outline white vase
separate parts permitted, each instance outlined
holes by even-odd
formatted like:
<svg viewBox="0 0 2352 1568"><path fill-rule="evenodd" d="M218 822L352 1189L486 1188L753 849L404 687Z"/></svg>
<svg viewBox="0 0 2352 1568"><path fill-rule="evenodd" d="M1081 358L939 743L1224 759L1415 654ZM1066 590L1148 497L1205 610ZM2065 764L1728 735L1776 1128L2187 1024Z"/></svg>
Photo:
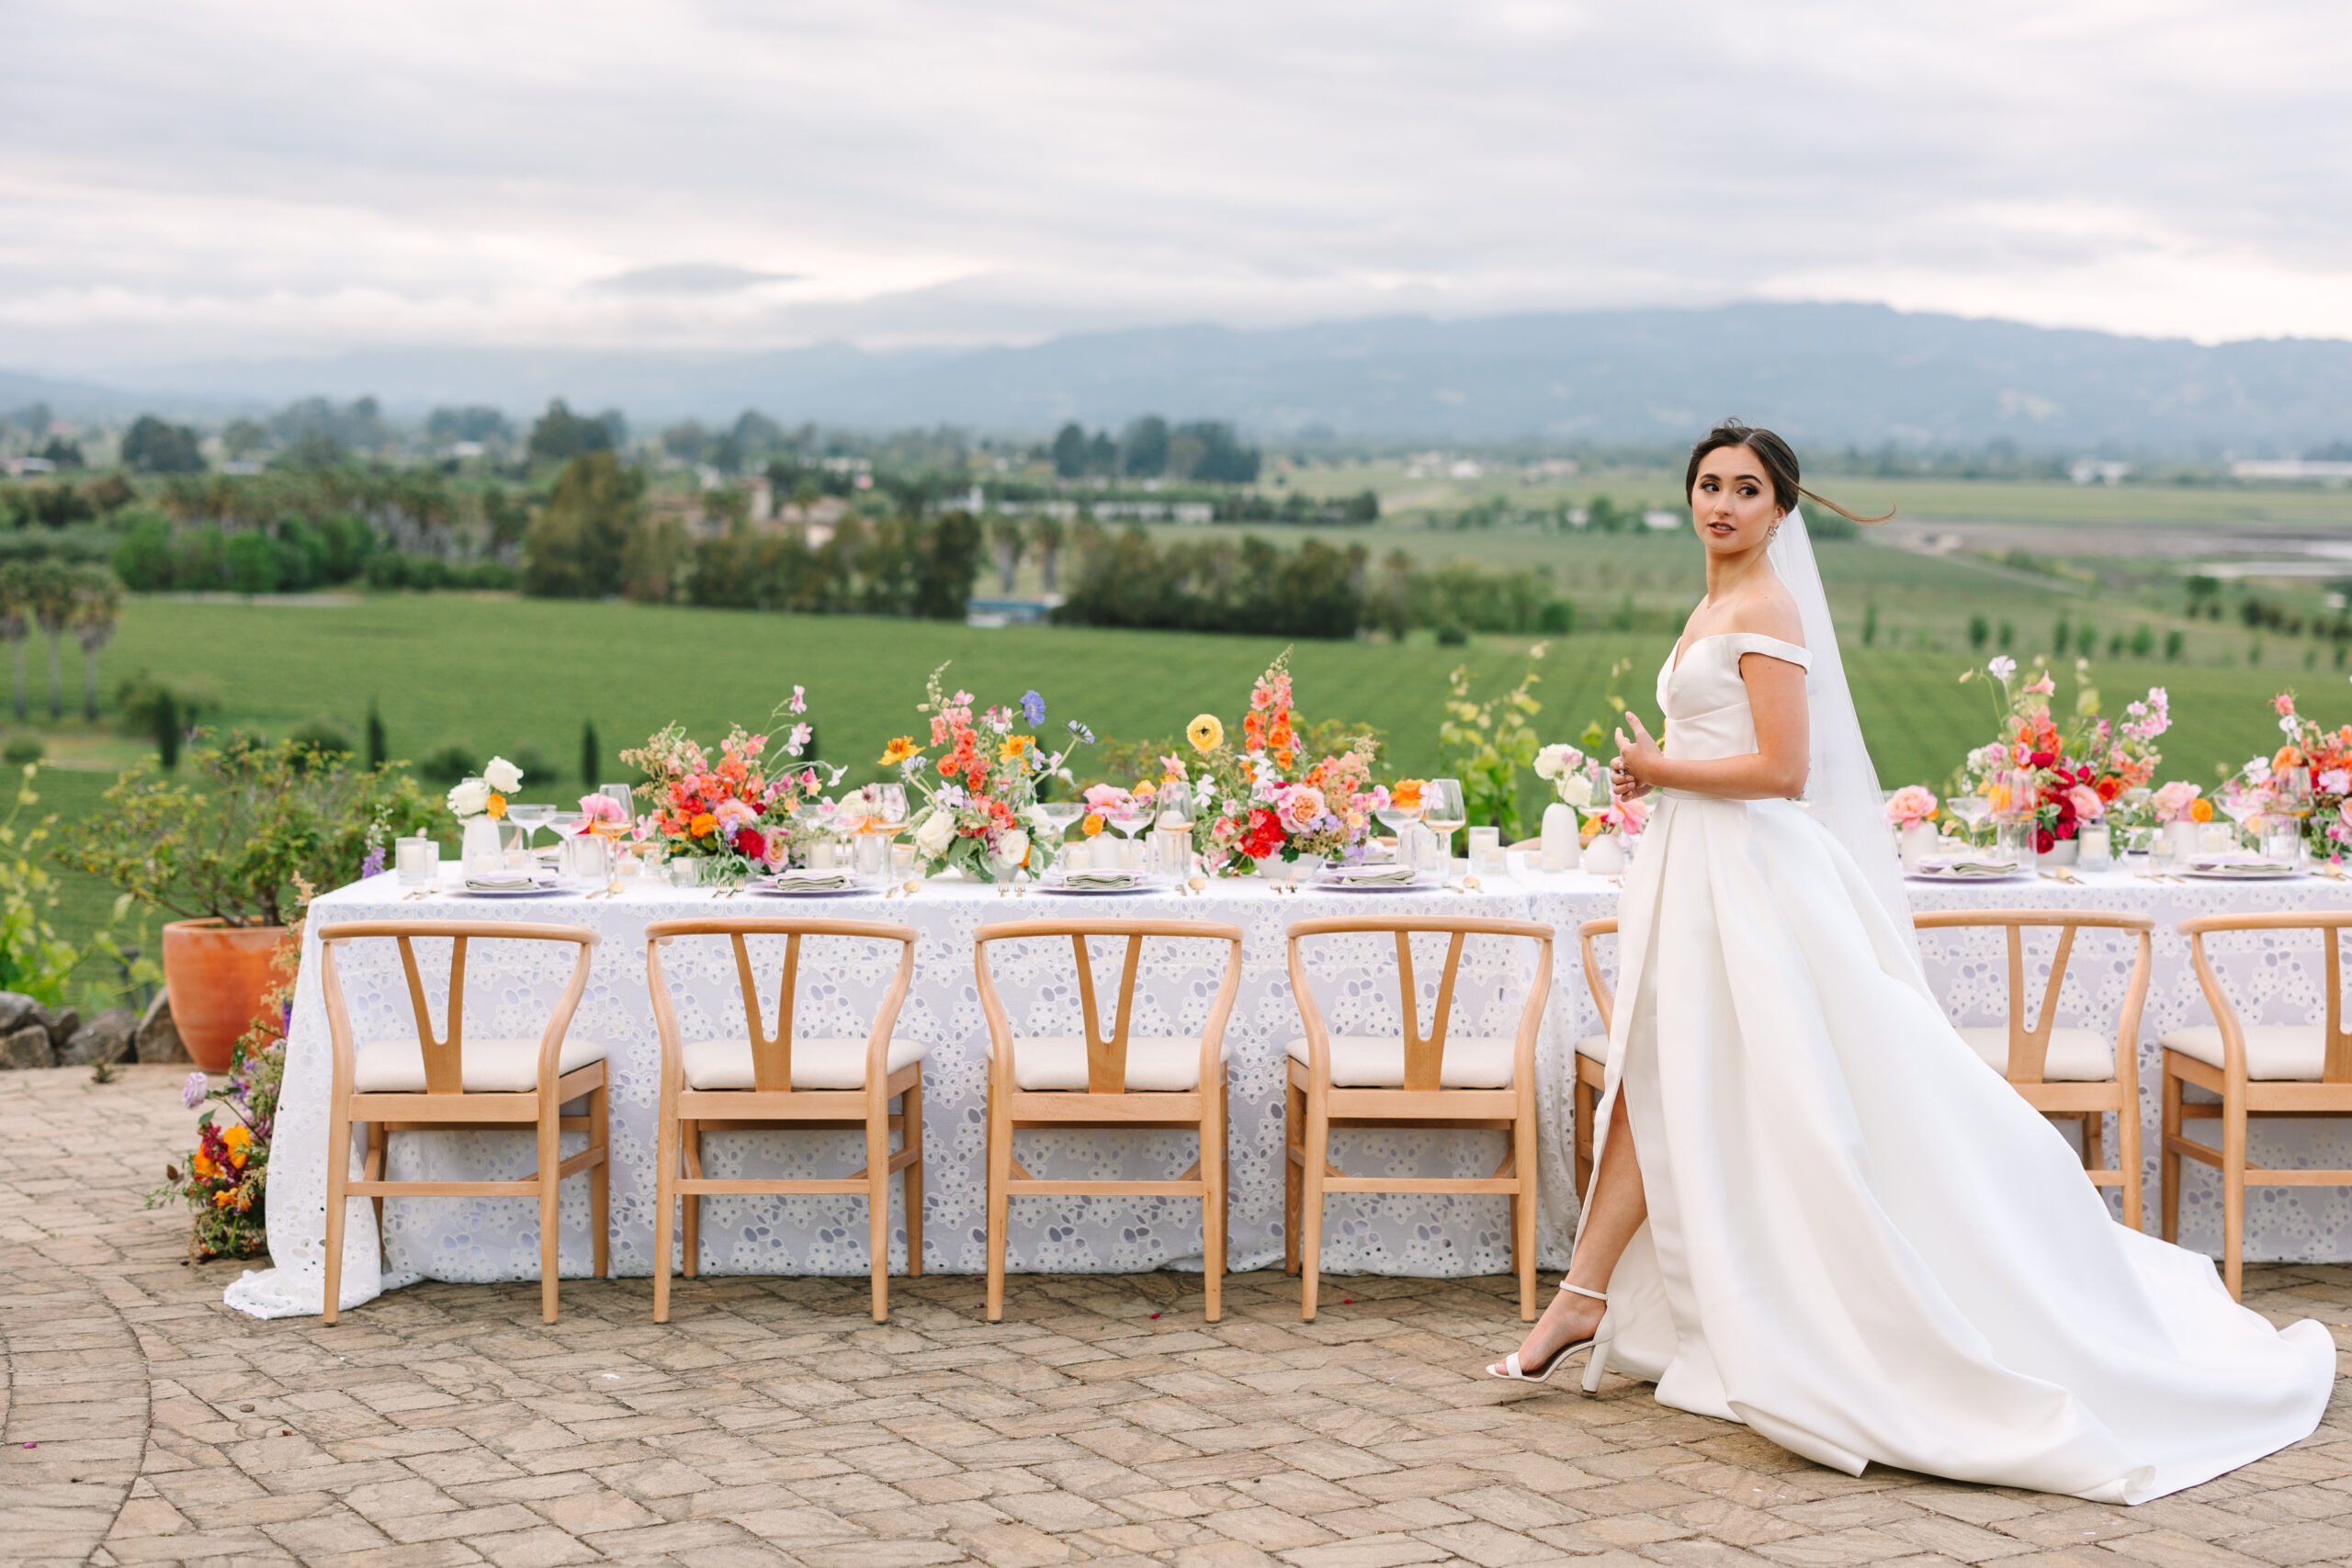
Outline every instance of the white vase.
<svg viewBox="0 0 2352 1568"><path fill-rule="evenodd" d="M499 821L486 815L479 815L464 820L461 845L461 872L468 876L500 872L504 864Z"/></svg>
<svg viewBox="0 0 2352 1568"><path fill-rule="evenodd" d="M1540 849L1543 867L1547 870L1563 870L1577 853L1578 820L1575 809L1562 802L1555 802L1546 807L1542 821Z"/></svg>
<svg viewBox="0 0 2352 1568"><path fill-rule="evenodd" d="M1901 860L1906 869L1915 868L1922 857L1933 852L1939 835L1933 825L1924 820L1906 825L1902 830L1899 840Z"/></svg>
<svg viewBox="0 0 2352 1568"><path fill-rule="evenodd" d="M1585 872L1597 875L1620 875L1625 869L1626 858L1623 841L1621 835L1613 831L1599 833L1581 852L1581 866Z"/></svg>
<svg viewBox="0 0 2352 1568"><path fill-rule="evenodd" d="M2199 854L2201 825L2190 820L2176 820L2165 825L2165 829L2171 840L2176 859L2185 859Z"/></svg>

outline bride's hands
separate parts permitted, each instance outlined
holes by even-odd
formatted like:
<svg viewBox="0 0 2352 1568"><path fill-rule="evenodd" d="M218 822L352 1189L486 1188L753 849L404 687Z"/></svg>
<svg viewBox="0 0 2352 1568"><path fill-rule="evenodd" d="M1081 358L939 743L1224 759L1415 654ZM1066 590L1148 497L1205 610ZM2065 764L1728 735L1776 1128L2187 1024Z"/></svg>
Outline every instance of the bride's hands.
<svg viewBox="0 0 2352 1568"><path fill-rule="evenodd" d="M1656 764L1663 759L1663 752L1644 726L1638 715L1629 711L1624 716L1634 733L1631 740L1622 728L1614 735L1620 751L1610 768L1612 797L1620 803L1641 798L1652 789Z"/></svg>

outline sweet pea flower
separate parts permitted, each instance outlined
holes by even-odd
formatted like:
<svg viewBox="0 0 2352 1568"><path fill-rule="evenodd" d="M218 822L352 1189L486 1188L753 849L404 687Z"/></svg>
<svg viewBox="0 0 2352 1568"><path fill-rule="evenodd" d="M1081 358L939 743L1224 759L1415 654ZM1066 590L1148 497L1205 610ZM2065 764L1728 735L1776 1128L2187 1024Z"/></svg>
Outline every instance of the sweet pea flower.
<svg viewBox="0 0 2352 1568"><path fill-rule="evenodd" d="M797 715L808 711L804 685L795 684L787 706L790 712Z"/></svg>
<svg viewBox="0 0 2352 1568"><path fill-rule="evenodd" d="M2319 787L2324 793L2341 795L2352 793L2352 773L2343 769L2332 769L2324 772L2318 775L2316 782Z"/></svg>
<svg viewBox="0 0 2352 1568"><path fill-rule="evenodd" d="M181 1093L183 1103L186 1108L193 1110L205 1099L209 1089L209 1080L206 1074L194 1071L186 1077Z"/></svg>
<svg viewBox="0 0 2352 1568"><path fill-rule="evenodd" d="M2016 673L2017 666L2015 660L2006 655L2000 655L1993 659L1986 667L1990 674L2006 684Z"/></svg>

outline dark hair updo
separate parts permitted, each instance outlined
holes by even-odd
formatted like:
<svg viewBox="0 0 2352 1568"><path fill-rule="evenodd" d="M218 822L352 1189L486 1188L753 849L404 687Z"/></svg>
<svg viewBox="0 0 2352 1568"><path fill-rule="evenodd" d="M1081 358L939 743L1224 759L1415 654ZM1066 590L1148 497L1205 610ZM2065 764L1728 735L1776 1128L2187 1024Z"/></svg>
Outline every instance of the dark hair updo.
<svg viewBox="0 0 2352 1568"><path fill-rule="evenodd" d="M1784 513L1794 509L1802 497L1856 524L1881 524L1896 515L1893 510L1878 517L1862 516L1801 486L1800 462L1789 444L1771 431L1749 426L1734 416L1721 422L1692 447L1686 473L1684 495L1688 502L1703 458L1717 450L1744 446L1756 453L1772 484L1776 505Z"/></svg>

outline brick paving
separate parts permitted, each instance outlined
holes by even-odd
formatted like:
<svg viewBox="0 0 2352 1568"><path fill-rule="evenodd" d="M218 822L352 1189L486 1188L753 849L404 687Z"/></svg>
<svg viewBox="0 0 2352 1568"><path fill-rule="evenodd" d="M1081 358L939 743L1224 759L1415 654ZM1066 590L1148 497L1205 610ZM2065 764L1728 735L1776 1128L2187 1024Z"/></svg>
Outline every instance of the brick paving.
<svg viewBox="0 0 2352 1568"><path fill-rule="evenodd" d="M134 1067L103 1087L79 1067L0 1076L11 1156L0 1179L1 1561L28 1564L274 1562L398 1568L597 1562L884 1568L974 1561L1012 1568L1070 1562L1363 1568L1440 1562L1506 1566L1574 1558L1605 1568L1826 1568L1970 1563L2279 1568L2352 1561L2352 1401L2304 1444L2196 1490L2132 1510L1873 1470L1858 1479L1818 1469L1739 1427L1661 1409L1645 1386L1612 1377L1599 1399L1506 1389L1476 1370L1517 1340L1506 1281L1336 1279L1318 1323L1297 1321L1295 1285L1276 1273L1234 1276L1222 1325L1200 1320L1200 1292L1181 1276L1014 1278L1003 1324L985 1324L977 1278L893 1281L893 1322L868 1321L863 1280L717 1280L679 1285L672 1325L651 1324L648 1280L565 1281L560 1324L538 1322L537 1286L425 1285L384 1296L329 1329L313 1319L254 1322L219 1304L239 1264L187 1265L183 1212L141 1206L192 1122L175 1093L184 1068ZM2352 1347L2352 1267L2250 1269L2248 1298L2277 1319L2316 1315Z"/></svg>

